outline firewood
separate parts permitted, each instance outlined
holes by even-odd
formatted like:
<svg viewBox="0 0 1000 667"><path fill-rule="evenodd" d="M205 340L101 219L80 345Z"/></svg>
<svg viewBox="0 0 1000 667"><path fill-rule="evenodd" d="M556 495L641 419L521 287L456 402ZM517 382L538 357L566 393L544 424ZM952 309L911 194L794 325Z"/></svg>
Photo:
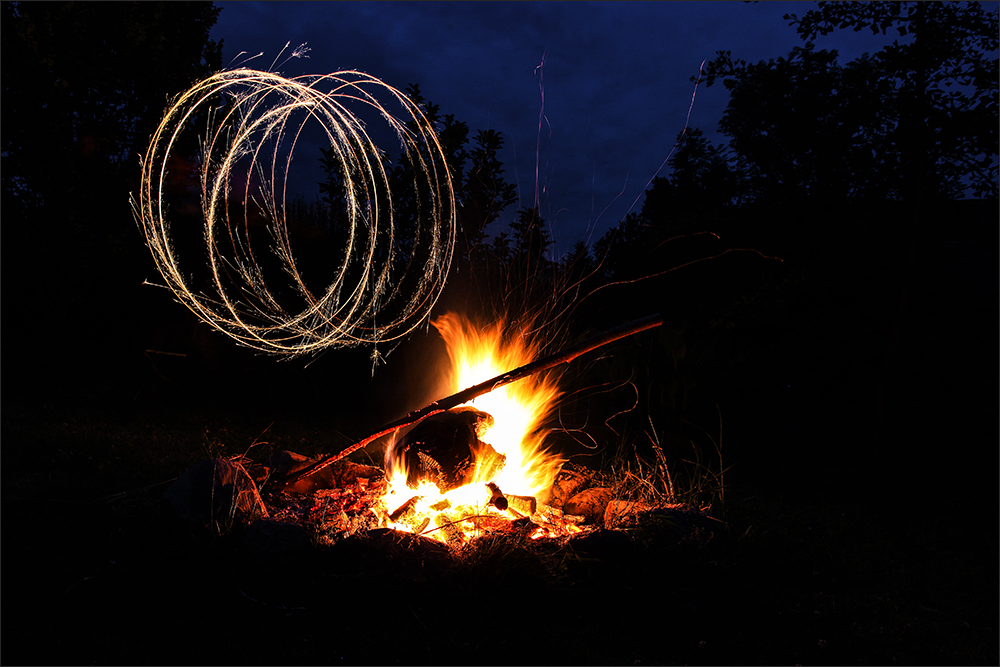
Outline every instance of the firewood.
<svg viewBox="0 0 1000 667"><path fill-rule="evenodd" d="M526 516L531 516L536 512L537 506L537 499L531 496L525 496L506 494L506 498L508 502L508 508L515 511L521 515Z"/></svg>
<svg viewBox="0 0 1000 667"><path fill-rule="evenodd" d="M285 482L290 484L301 478L312 475L378 439L399 429L416 423L427 417L464 404L479 396L516 381L571 361L585 353L620 339L662 325L662 315L655 314L609 330L556 353L535 361L435 402L379 429L338 453L327 457L290 475Z"/></svg>
<svg viewBox="0 0 1000 667"><path fill-rule="evenodd" d="M420 496L413 496L391 513L389 515L389 519L393 522L398 522L405 513L412 510L416 502L419 500Z"/></svg>
<svg viewBox="0 0 1000 667"><path fill-rule="evenodd" d="M478 532L504 531L510 530L511 525L511 521L503 517L488 515L480 515L471 518Z"/></svg>
<svg viewBox="0 0 1000 667"><path fill-rule="evenodd" d="M459 545L464 542L464 535L452 518L448 513L442 512L434 517L434 522L444 534L449 545Z"/></svg>
<svg viewBox="0 0 1000 667"><path fill-rule="evenodd" d="M506 456L497 452L492 446L486 443L482 443L476 455L476 462L478 470L478 475L480 479L496 479L506 464Z"/></svg>
<svg viewBox="0 0 1000 667"><path fill-rule="evenodd" d="M490 482L486 485L491 494L490 503L492 505L501 511L506 510L509 504L507 499L495 483Z"/></svg>
<svg viewBox="0 0 1000 667"><path fill-rule="evenodd" d="M493 416L468 406L448 410L423 420L396 442L393 448L394 458L405 462L408 486L415 489L422 480L432 481L443 492L469 483L476 469L477 461L481 461L491 469L501 469L507 458L497 452L488 444L479 439L493 423Z"/></svg>

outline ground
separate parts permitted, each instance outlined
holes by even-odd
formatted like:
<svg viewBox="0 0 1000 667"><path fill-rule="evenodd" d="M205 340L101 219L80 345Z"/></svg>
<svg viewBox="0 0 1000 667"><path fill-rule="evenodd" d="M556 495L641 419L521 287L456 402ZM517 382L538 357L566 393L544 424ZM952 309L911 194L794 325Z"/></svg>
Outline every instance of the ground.
<svg viewBox="0 0 1000 667"><path fill-rule="evenodd" d="M625 546L614 542L554 561L529 550L499 546L475 561L458 564L427 555L360 544L337 550L311 550L284 561L248 555L238 532L224 538L201 537L176 526L160 510L164 482L203 458L240 453L249 446L309 450L339 424L289 420L260 424L260 413L91 397L69 408L70 401L4 400L3 498L4 576L2 655L5 664L399 664L996 664L998 660L997 555L995 490L962 488L962 479L933 479L934 466L897 466L892 470L802 454L811 448L825 452L841 433L768 428L733 414L725 443L733 453L724 505L713 510L727 524L729 540L723 549L699 553L654 540Z"/></svg>

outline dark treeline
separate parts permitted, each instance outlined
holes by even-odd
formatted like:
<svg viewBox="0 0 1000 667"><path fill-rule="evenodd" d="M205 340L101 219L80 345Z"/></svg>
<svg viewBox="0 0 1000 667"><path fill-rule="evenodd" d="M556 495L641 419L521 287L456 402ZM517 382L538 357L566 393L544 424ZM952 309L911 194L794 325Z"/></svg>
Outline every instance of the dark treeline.
<svg viewBox="0 0 1000 667"><path fill-rule="evenodd" d="M753 64L721 51L704 72L704 85L724 84L731 98L719 126L728 143L714 146L697 127L681 133L666 176L654 179L640 210L620 221L590 248L581 241L564 257L552 257L550 232L536 208L509 211L517 198L499 157L505 138L494 130L475 131L428 100L414 83L406 90L438 127L456 188L459 229L451 276L436 312L451 309L550 328L554 347L643 315L661 311L668 321L656 334L568 371L573 389L561 415L564 425L642 433L651 419L666 436L717 426L717 405L747 423L763 410L783 412L789 425L848 418L877 445L895 425L925 409L942 416L996 414L995 367L986 372L976 356L996 348L997 82L997 16L975 3L824 3L800 17L789 16L804 42L790 54ZM3 149L5 370L15 369L27 392L126 375L130 393L200 386L202 392L327 405L343 391L329 377L361 377L372 372L367 350L324 355L307 369L253 356L196 321L162 291L141 284L158 281L127 202L138 180L138 160L168 98L221 66L221 45L207 39L219 10L205 3L3 3ZM329 150L317 153L326 174L314 199L298 198L289 211L304 239L302 264L320 260L324 243L335 243L344 226L340 167ZM894 44L846 63L813 43L817 36L848 29L897 34ZM407 205L408 165L390 165L400 224L417 216ZM631 402L641 408L604 426L603 422ZM964 383L976 392L939 392ZM415 405L391 405L388 412L412 409ZM607 386L637 390L602 393ZM490 234L500 219L512 222Z"/></svg>
<svg viewBox="0 0 1000 667"><path fill-rule="evenodd" d="M549 256L550 237L536 209L520 208L509 225L491 236L485 231L516 199L498 156L504 138L495 131L479 131L470 142L469 127L425 100L415 84L407 91L439 126L457 189L459 238L448 288L439 308L510 319L515 332L528 321L547 330L555 346L652 312L663 312L668 323L638 351L611 354L572 370L575 399L563 404L562 425L603 430L603 419L637 402L639 407L608 425L617 431L647 432L650 415L669 437L713 425L715 404L736 405L748 421L780 404L790 423L840 419L866 431L865 451L879 451L906 411L919 402L942 415L994 413L995 384L964 351L992 351L995 341L997 201L997 17L974 3L832 4L787 19L806 42L786 56L750 65L721 51L704 72L705 85L724 84L731 96L719 128L729 143L713 146L696 127L681 132L666 176L654 180L639 211L628 215L589 248L582 241L561 259ZM847 63L810 41L837 28L897 34L897 42ZM969 401L936 390L967 381L986 390ZM945 362L920 353L932 340L962 357ZM914 362L918 357L923 395L915 404ZM958 326L969 345L960 353L951 333ZM323 192L336 192L336 174L331 171ZM412 180L399 166L393 176L400 185ZM642 388L608 395L606 386Z"/></svg>
<svg viewBox="0 0 1000 667"><path fill-rule="evenodd" d="M170 98L222 66L221 44L208 39L220 10L209 3L26 3L2 2L2 133L3 349L5 386L17 386L16 393L52 400L66 392L71 400L91 393L80 389L105 382L136 388L135 381L150 369L144 349L161 347L151 337L182 326L194 332L193 324L159 312L176 308L164 292L141 284L158 280L129 206L129 194L138 190L140 160Z"/></svg>

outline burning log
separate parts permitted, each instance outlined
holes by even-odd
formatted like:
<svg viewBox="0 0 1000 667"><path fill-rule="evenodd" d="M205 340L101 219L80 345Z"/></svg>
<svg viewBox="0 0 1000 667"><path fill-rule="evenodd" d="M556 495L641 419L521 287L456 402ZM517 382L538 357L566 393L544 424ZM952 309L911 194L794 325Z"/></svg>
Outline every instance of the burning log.
<svg viewBox="0 0 1000 667"><path fill-rule="evenodd" d="M390 514L389 515L389 519L393 522L398 522L408 511L412 511L417 501L419 500L420 496L413 496Z"/></svg>
<svg viewBox="0 0 1000 667"><path fill-rule="evenodd" d="M537 499L531 496L524 496L509 494L504 494L495 483L490 482L486 485L491 494L491 498L489 503L501 511L509 509L522 517L535 514L537 507Z"/></svg>
<svg viewBox="0 0 1000 667"><path fill-rule="evenodd" d="M493 417L472 407L453 408L429 417L418 424L396 443L394 450L395 458L404 460L408 471L407 484L414 489L423 478L434 482L442 492L470 483L474 474L477 460L486 465L496 475L507 460L479 438L493 425Z"/></svg>
<svg viewBox="0 0 1000 667"><path fill-rule="evenodd" d="M585 353L612 342L662 324L662 315L655 314L609 330L556 353L530 363L435 402L379 429L339 453L327 457L289 476L285 482L291 484L302 478L313 475L374 441L399 429L419 422L427 417L464 404L479 396L516 381L571 361Z"/></svg>
<svg viewBox="0 0 1000 667"><path fill-rule="evenodd" d="M478 515L472 518L472 521L475 526L477 531L481 533L502 531L506 531L510 530L512 522L503 517L488 515Z"/></svg>
<svg viewBox="0 0 1000 667"><path fill-rule="evenodd" d="M514 511L523 516L530 516L536 513L537 507L537 499L531 496L522 496L509 494L505 496L508 502L509 509Z"/></svg>
<svg viewBox="0 0 1000 667"><path fill-rule="evenodd" d="M509 504L507 499L496 484L491 482L486 485L491 494L491 497L489 503L501 511L507 510Z"/></svg>
<svg viewBox="0 0 1000 667"><path fill-rule="evenodd" d="M408 500L390 514L388 516L388 520L395 524L402 524L406 526L410 532L417 534L422 532L428 526L430 519L428 516L423 516L417 512L416 505L422 496L414 496Z"/></svg>

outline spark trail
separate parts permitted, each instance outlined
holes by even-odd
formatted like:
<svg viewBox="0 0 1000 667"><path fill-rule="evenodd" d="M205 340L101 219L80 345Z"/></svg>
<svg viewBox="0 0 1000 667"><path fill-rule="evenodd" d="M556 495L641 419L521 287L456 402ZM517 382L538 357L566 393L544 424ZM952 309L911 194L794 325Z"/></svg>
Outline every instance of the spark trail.
<svg viewBox="0 0 1000 667"><path fill-rule="evenodd" d="M142 159L141 189L131 203L160 273L177 298L201 319L246 346L269 353L292 357L325 349L396 340L422 324L441 294L450 266L455 237L456 207L452 182L436 132L417 105L398 90L369 75L355 71L287 78L274 73L241 68L218 73L194 85L169 106ZM320 292L307 286L293 254L288 202L289 174L296 147L308 123L319 123L339 163L346 209L345 244L327 263L336 273ZM197 157L204 245L209 272L199 284L193 284L190 262L182 270L171 227L169 179L184 132L195 132L194 121L208 118ZM406 195L413 198L417 220L397 221L387 161L365 124L352 110L381 118L399 139L400 161L413 167ZM266 284L261 260L278 258L284 279L277 288ZM260 225L267 225L269 248L260 252Z"/></svg>

